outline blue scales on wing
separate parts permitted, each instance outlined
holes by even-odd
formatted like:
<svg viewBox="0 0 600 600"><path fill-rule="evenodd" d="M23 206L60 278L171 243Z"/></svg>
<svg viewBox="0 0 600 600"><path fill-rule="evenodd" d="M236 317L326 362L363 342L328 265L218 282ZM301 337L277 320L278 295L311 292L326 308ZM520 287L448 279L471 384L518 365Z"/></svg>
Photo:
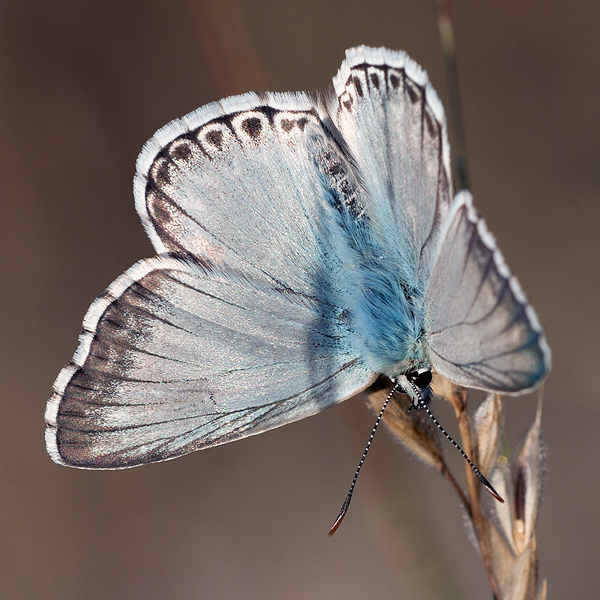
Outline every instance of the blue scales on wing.
<svg viewBox="0 0 600 600"><path fill-rule="evenodd" d="M525 393L539 384L550 369L550 352L537 316L505 263L494 240L472 206L470 194L461 193L451 202L450 162L444 110L424 71L403 52L361 47L347 51L347 57L334 80L336 95L329 109L356 167L357 175L365 188L364 207L370 226L370 244L378 247L377 258L366 262L354 319L363 342L363 354L371 367L394 378L413 370L432 368L456 384L504 393Z"/></svg>

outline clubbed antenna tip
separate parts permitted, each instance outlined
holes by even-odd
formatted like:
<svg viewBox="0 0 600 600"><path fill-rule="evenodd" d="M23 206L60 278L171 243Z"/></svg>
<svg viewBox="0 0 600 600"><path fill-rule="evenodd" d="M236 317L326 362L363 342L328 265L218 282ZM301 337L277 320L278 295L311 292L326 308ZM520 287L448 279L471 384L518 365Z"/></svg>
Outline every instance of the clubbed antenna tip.
<svg viewBox="0 0 600 600"><path fill-rule="evenodd" d="M483 485L492 496L499 502L504 503L505 501L496 491L487 479L477 470L475 473L478 478Z"/></svg>
<svg viewBox="0 0 600 600"><path fill-rule="evenodd" d="M339 514L334 523L330 529L328 535L331 536L336 532L344 517L346 513L350 502L350 498L347 498L342 507Z"/></svg>

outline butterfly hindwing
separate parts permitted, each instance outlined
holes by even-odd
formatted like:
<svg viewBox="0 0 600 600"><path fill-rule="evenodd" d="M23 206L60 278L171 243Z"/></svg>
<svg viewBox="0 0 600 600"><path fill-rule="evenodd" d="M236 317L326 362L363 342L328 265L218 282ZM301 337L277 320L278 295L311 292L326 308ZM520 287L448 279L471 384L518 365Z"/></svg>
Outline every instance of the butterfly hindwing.
<svg viewBox="0 0 600 600"><path fill-rule="evenodd" d="M279 292L228 273L213 271L172 257L159 257L140 262L114 282L92 305L86 317L79 348L73 360L59 375L46 411L48 448L56 462L87 468L120 468L171 458L204 447L255 434L313 414L362 390L373 378L348 345L346 325L323 315L318 301Z"/></svg>
<svg viewBox="0 0 600 600"><path fill-rule="evenodd" d="M471 195L467 192L461 192L456 196L442 234L443 239L426 295L427 338L432 365L441 375L459 385L504 393L522 393L535 387L550 370L550 351L535 312L524 295L516 279L510 272L495 242L482 219L473 207Z"/></svg>

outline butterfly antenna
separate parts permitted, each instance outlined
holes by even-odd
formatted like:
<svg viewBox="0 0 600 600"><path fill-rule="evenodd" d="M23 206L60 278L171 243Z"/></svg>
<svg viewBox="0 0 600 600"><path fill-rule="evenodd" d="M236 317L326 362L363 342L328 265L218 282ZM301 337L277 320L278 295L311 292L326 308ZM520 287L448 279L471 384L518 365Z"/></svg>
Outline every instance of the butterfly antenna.
<svg viewBox="0 0 600 600"><path fill-rule="evenodd" d="M499 495L490 483L481 473L463 450L437 420L425 402L421 402L417 407L417 409L423 409L428 415L436 426L458 451L466 461L478 479L493 497L501 503L505 502L503 498Z"/></svg>
<svg viewBox="0 0 600 600"><path fill-rule="evenodd" d="M389 394L382 407L377 418L366 446L357 468L348 493L337 518L336 519L329 532L329 536L331 536L335 533L342 521L349 507L350 503L358 476L369 450L375 434L384 412L396 388L395 386Z"/></svg>

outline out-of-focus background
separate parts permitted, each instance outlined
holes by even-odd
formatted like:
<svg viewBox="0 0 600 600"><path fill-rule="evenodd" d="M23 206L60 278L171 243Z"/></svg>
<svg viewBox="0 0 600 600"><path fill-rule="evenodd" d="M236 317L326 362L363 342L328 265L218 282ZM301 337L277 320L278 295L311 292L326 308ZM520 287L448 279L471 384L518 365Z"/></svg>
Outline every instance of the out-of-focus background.
<svg viewBox="0 0 600 600"><path fill-rule="evenodd" d="M467 538L461 509L450 485L381 433L376 439L344 524L331 540L326 534L343 500L374 420L359 397L310 419L258 436L163 463L120 472L86 472L53 465L44 449L44 407L54 379L75 350L82 317L94 297L133 262L154 253L135 213L131 188L136 155L157 128L207 102L249 90L326 90L348 47L362 43L405 50L427 70L444 103L447 97L434 0L361 1L119 0L1 0L0 5L1 308L0 529L0 597L14 599L268 599L491 598L481 562ZM554 370L546 385L543 424L548 447L547 480L537 529L541 569L553 598L597 598L600 586L598 505L600 406L598 399L599 336L600 106L600 6L598 2L455 0L454 22L472 191L506 257L535 306L553 350ZM535 397L505 401L510 446L516 450L534 416ZM450 411L437 405L439 416L453 432Z"/></svg>

